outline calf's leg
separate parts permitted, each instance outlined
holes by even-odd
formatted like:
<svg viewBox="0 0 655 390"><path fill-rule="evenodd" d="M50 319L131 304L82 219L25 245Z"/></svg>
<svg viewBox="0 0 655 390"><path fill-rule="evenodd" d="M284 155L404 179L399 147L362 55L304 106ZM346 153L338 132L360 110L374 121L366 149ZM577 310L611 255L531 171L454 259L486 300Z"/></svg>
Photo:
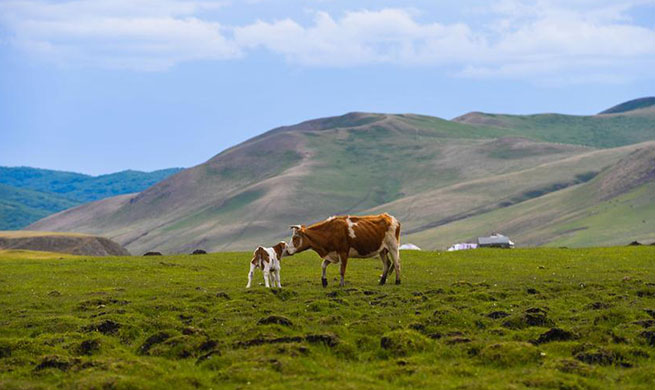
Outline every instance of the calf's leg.
<svg viewBox="0 0 655 390"><path fill-rule="evenodd" d="M278 269L277 268L274 272L274 275L276 283L278 288L281 288L280 274L280 270Z"/></svg>
<svg viewBox="0 0 655 390"><path fill-rule="evenodd" d="M264 272L264 279L266 288L270 288L270 264L266 264L264 267L263 274Z"/></svg>
<svg viewBox="0 0 655 390"><path fill-rule="evenodd" d="M251 264L250 266L250 270L248 274L248 282L246 288L250 288L251 287L252 279L254 273L254 269L256 268L254 264Z"/></svg>

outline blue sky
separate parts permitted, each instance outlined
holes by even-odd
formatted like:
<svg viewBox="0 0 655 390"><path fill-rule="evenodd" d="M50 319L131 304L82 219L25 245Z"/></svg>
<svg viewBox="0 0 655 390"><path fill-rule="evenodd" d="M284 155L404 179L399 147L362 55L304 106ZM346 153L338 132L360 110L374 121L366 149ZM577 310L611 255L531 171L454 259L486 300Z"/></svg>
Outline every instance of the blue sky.
<svg viewBox="0 0 655 390"><path fill-rule="evenodd" d="M517 113L557 112L573 114L591 114L628 99L655 95L655 0L607 1L603 0L487 1L426 1L254 0L232 1L154 0L94 0L62 1L0 0L0 166L23 165L98 174L127 169L151 170L176 166L188 167L199 164L228 147L274 127L354 111L428 114L449 119L470 111Z"/></svg>

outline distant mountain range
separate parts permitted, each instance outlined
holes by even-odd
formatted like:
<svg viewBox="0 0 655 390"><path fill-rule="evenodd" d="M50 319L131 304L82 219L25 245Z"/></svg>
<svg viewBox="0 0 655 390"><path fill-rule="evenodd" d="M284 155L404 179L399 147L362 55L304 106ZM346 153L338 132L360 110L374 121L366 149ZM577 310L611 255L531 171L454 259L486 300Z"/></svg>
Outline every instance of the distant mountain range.
<svg viewBox="0 0 655 390"><path fill-rule="evenodd" d="M122 194L139 192L183 169L179 168L164 169L152 172L144 172L129 170L116 173L98 176L93 176L70 172L58 171L25 167L0 167L0 230L12 230L22 228L40 219L52 214L81 204Z"/></svg>
<svg viewBox="0 0 655 390"><path fill-rule="evenodd" d="M133 254L155 249L166 252L186 252L197 247L209 250L242 250L288 238L289 224L310 223L335 214L365 214L389 212L402 221L402 242L412 242L424 248L444 248L453 243L493 232L507 233L518 246L558 246L623 245L634 240L655 242L655 98L644 98L618 105L597 115L577 116L556 114L512 115L473 112L451 120L412 114L352 113L337 117L318 119L274 129L226 150L206 162L161 181L138 194L122 195L83 205L46 218L29 226L34 230L73 231L106 236L127 247Z"/></svg>

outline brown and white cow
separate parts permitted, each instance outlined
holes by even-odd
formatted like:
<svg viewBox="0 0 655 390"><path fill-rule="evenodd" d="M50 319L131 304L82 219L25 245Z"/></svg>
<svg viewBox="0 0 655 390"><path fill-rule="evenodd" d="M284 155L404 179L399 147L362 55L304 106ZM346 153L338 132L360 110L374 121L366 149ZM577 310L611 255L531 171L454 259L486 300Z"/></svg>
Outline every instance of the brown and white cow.
<svg viewBox="0 0 655 390"><path fill-rule="evenodd" d="M340 285L344 286L347 263L349 258L369 258L379 255L383 265L383 271L380 281L380 285L385 284L391 263L388 256L392 258L396 274L396 284L400 284L400 266L399 247L400 225L396 218L386 213L380 215L368 216L334 216L307 227L303 225L294 225L290 227L293 231L291 241L288 245L285 255L290 255L310 249L314 250L323 260L322 265L322 286L327 287L326 268L330 263L341 263L341 278Z"/></svg>
<svg viewBox="0 0 655 390"><path fill-rule="evenodd" d="M283 240L274 246L269 248L259 246L253 253L253 257L250 263L250 270L248 276L248 282L246 288L250 288L255 268L260 268L263 272L265 285L268 289L271 283L275 287L281 288L280 273L281 266L280 261L287 247L287 245Z"/></svg>

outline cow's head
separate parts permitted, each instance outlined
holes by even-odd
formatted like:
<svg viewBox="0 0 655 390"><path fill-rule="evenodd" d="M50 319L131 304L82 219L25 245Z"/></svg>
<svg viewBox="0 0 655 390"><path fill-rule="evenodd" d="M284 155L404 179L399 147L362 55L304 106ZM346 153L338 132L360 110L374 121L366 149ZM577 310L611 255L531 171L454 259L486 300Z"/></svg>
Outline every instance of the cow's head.
<svg viewBox="0 0 655 390"><path fill-rule="evenodd" d="M287 246L285 251L286 255L293 255L298 252L301 252L308 249L309 245L308 241L305 235L305 225L291 225L290 228L293 232L290 242Z"/></svg>

